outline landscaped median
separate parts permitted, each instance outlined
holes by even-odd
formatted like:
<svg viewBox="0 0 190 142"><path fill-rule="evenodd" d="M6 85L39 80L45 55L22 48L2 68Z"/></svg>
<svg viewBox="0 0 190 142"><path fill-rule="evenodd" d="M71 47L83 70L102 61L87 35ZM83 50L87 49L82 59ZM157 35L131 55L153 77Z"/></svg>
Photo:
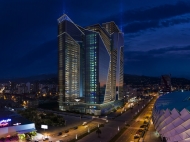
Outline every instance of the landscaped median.
<svg viewBox="0 0 190 142"><path fill-rule="evenodd" d="M116 140L126 131L124 130L128 130L126 129L131 125L128 124L122 128L109 142L116 142Z"/></svg>
<svg viewBox="0 0 190 142"><path fill-rule="evenodd" d="M80 135L77 135L76 137L69 141L70 142L75 142L81 139L91 133L97 130L101 127L104 127L104 124L100 124L99 127L95 127L88 132L84 133Z"/></svg>

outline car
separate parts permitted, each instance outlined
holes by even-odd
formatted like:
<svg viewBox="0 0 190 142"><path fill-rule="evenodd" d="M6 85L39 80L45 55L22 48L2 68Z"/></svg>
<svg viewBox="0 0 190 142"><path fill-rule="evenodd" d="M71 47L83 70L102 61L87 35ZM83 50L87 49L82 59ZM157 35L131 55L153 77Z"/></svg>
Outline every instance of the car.
<svg viewBox="0 0 190 142"><path fill-rule="evenodd" d="M55 142L63 142L63 140L58 140Z"/></svg>
<svg viewBox="0 0 190 142"><path fill-rule="evenodd" d="M59 132L57 136L63 135L62 134L62 132Z"/></svg>
<svg viewBox="0 0 190 142"><path fill-rule="evenodd" d="M76 127L72 128L75 130L78 129L77 125Z"/></svg>
<svg viewBox="0 0 190 142"><path fill-rule="evenodd" d="M49 140L49 138L43 138L43 141Z"/></svg>
<svg viewBox="0 0 190 142"><path fill-rule="evenodd" d="M140 129L136 132L143 132L145 130L142 129Z"/></svg>
<svg viewBox="0 0 190 142"><path fill-rule="evenodd" d="M83 126L86 128L89 126L87 125Z"/></svg>
<svg viewBox="0 0 190 142"><path fill-rule="evenodd" d="M146 128L148 126L146 125L141 125L140 128Z"/></svg>
<svg viewBox="0 0 190 142"><path fill-rule="evenodd" d="M134 135L134 139L140 138L140 136L136 134Z"/></svg>
<svg viewBox="0 0 190 142"><path fill-rule="evenodd" d="M63 137L67 137L69 135L67 134L62 135L64 136L60 136Z"/></svg>
<svg viewBox="0 0 190 142"><path fill-rule="evenodd" d="M85 126L87 123L88 122L83 122L82 126Z"/></svg>
<svg viewBox="0 0 190 142"><path fill-rule="evenodd" d="M65 133L68 133L69 131L70 130L65 130Z"/></svg>

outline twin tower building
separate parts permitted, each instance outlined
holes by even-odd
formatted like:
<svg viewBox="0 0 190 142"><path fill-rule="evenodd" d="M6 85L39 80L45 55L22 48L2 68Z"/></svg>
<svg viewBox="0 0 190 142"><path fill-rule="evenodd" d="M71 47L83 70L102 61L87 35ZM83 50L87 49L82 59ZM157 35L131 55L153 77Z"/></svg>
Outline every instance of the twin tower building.
<svg viewBox="0 0 190 142"><path fill-rule="evenodd" d="M84 28L76 24L65 14L58 19L58 71L59 93L59 109L64 111L68 110L72 111L76 111L86 113L91 113L100 114L109 112L116 105L123 101L123 91L124 57L124 34L120 30L117 25L113 22L109 22L101 24L95 24Z"/></svg>

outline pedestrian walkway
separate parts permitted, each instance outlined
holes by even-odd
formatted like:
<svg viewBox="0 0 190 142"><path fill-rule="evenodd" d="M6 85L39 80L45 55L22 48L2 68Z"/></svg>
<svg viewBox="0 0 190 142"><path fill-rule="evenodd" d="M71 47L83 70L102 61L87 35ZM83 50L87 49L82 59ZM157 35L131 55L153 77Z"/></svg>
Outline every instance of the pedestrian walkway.
<svg viewBox="0 0 190 142"><path fill-rule="evenodd" d="M161 138L160 138L158 133L156 131L154 127L153 123L151 123L148 130L145 135L144 140L143 142L161 142Z"/></svg>

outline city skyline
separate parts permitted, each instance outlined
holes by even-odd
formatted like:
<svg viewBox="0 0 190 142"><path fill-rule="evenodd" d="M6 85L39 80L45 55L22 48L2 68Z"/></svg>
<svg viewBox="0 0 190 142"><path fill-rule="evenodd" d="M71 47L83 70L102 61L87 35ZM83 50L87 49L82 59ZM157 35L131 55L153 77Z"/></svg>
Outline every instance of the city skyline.
<svg viewBox="0 0 190 142"><path fill-rule="evenodd" d="M132 2L122 0L118 2L114 0L107 5L99 0L95 2L83 1L78 2L72 1L64 1L58 0L55 2L51 0L47 1L25 1L19 0L12 2L3 0L0 3L2 21L0 25L0 38L1 48L0 59L2 68L0 70L0 78L20 77L41 74L57 73L57 26L56 19L65 13L78 24L85 27L94 23L103 23L110 20L115 22L122 29L125 34L125 73L132 74L154 76L159 76L163 74L171 74L173 76L190 78L190 66L189 62L190 46L190 40L188 40L190 35L190 21L189 17L190 13L190 5L187 0L181 1L176 0L162 1L153 1L147 0L143 2L136 0ZM81 4L81 6L77 6L77 4Z"/></svg>

